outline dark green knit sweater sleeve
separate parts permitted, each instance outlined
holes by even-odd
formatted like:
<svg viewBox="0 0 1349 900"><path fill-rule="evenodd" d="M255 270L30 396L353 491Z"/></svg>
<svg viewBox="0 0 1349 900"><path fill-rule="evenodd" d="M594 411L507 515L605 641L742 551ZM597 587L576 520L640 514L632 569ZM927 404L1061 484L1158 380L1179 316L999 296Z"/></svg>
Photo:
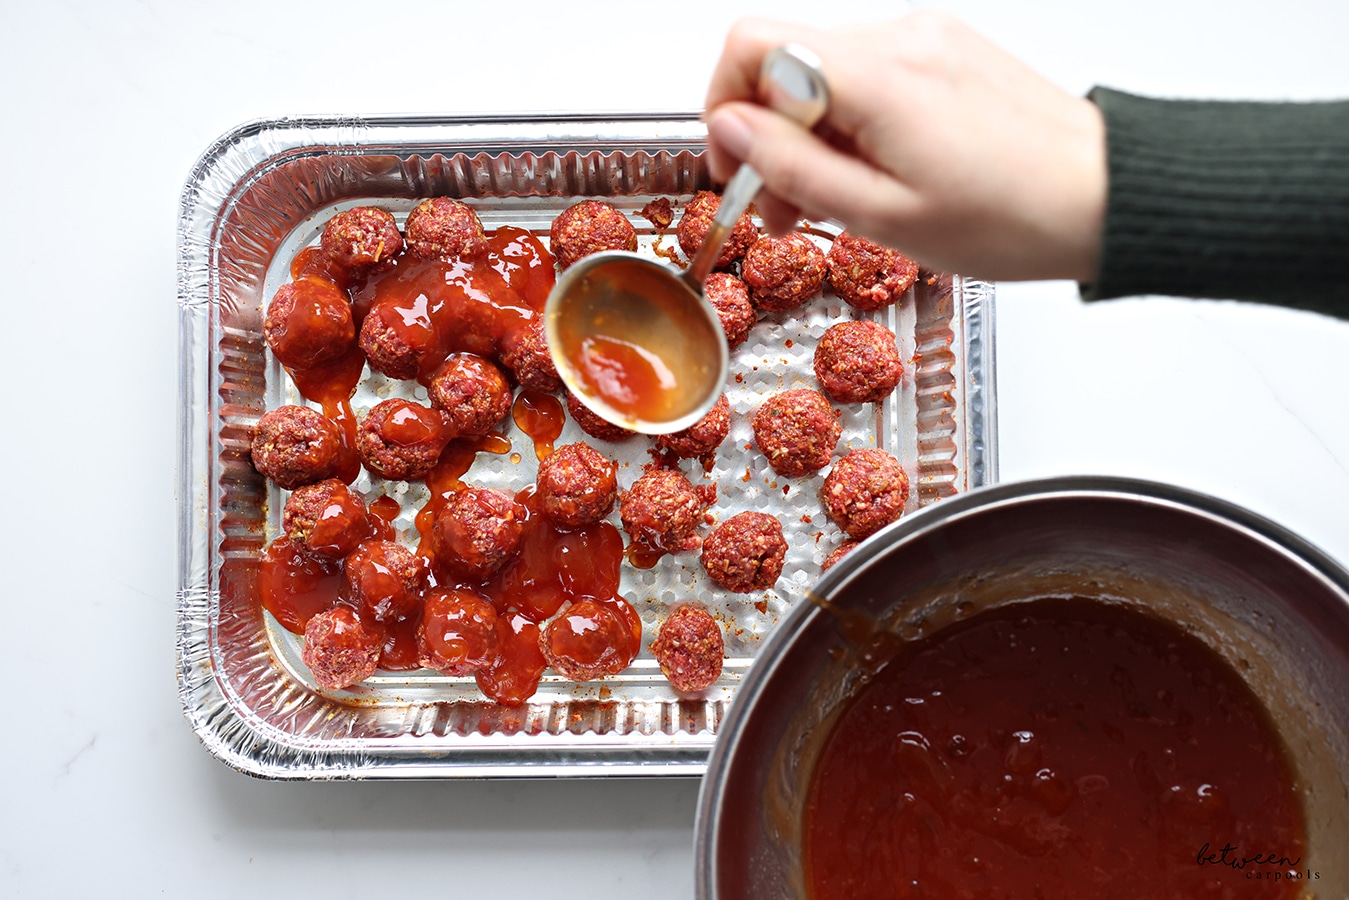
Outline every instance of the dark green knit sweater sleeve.
<svg viewBox="0 0 1349 900"><path fill-rule="evenodd" d="M1349 320L1349 102L1273 103L1156 100L1096 87L1090 95L1106 122L1109 186L1100 270L1096 283L1081 287L1086 300L1148 294L1251 300L1314 310Z"/></svg>

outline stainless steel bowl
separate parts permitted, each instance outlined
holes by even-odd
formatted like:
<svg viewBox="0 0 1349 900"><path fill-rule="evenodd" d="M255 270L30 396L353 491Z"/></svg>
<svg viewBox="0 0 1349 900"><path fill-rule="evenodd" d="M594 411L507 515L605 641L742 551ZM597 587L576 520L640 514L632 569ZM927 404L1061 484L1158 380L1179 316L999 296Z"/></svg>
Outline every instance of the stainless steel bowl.
<svg viewBox="0 0 1349 900"><path fill-rule="evenodd" d="M1308 826L1307 864L1321 874L1307 895L1340 897L1349 888L1349 735L1349 573L1324 553L1274 523L1226 502L1182 489L1137 480L1073 477L992 486L945 500L878 533L823 576L815 592L847 613L841 620L803 598L779 625L744 680L713 751L699 800L695 845L697 896L706 900L805 897L801 863L801 811L811 769L833 720L856 686L867 650L847 638L861 620L875 620L886 633L913 639L983 609L1036 596L1073 594L1127 602L1149 608L1198 637L1233 664L1272 714L1293 762Z"/></svg>

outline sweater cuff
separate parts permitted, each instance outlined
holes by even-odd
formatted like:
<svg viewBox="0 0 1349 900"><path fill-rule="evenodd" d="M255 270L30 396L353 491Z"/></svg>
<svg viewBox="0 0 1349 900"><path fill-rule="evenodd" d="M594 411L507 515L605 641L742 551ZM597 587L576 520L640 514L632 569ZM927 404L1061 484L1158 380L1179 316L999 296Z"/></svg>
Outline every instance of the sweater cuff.
<svg viewBox="0 0 1349 900"><path fill-rule="evenodd" d="M1097 87L1088 96L1102 112L1106 125L1109 186L1100 268L1096 283L1080 288L1086 301L1150 293L1255 300L1317 310L1349 318L1349 285L1343 266L1349 259L1349 102L1271 103L1157 100Z"/></svg>

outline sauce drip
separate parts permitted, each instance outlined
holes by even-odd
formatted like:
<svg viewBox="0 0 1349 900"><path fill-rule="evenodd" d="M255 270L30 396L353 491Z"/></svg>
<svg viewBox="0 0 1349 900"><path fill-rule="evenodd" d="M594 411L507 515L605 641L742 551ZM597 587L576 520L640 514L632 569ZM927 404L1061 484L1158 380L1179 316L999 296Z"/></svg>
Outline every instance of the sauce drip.
<svg viewBox="0 0 1349 900"><path fill-rule="evenodd" d="M526 389L521 391L513 403L512 416L514 423L533 440L536 458L541 461L553 451L555 442L562 432L565 422L565 415L562 403L553 395L539 391Z"/></svg>
<svg viewBox="0 0 1349 900"><path fill-rule="evenodd" d="M1297 892L1297 881L1268 874L1297 868L1304 853L1305 829L1289 766L1261 705L1226 663L1195 639L1140 612L1078 598L1037 600L984 612L903 647L838 718L812 775L803 824L807 881L812 900L937 896L1082 897L1289 897ZM1245 857L1271 853L1283 864L1257 867L1266 877L1256 880L1229 866L1202 862L1206 844L1216 860L1227 843Z"/></svg>

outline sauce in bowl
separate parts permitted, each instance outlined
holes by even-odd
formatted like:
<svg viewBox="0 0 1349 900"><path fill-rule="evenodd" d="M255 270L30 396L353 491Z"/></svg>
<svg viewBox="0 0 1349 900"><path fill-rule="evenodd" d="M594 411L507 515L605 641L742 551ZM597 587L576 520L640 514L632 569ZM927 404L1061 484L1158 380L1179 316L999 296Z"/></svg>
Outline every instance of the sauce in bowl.
<svg viewBox="0 0 1349 900"><path fill-rule="evenodd" d="M913 897L1291 897L1297 894L1307 832L1290 765L1264 708L1229 665L1195 637L1133 609L1082 598L1046 598L989 610L904 647L858 694L834 725L812 775L805 813L804 845L807 884L813 900Z"/></svg>

